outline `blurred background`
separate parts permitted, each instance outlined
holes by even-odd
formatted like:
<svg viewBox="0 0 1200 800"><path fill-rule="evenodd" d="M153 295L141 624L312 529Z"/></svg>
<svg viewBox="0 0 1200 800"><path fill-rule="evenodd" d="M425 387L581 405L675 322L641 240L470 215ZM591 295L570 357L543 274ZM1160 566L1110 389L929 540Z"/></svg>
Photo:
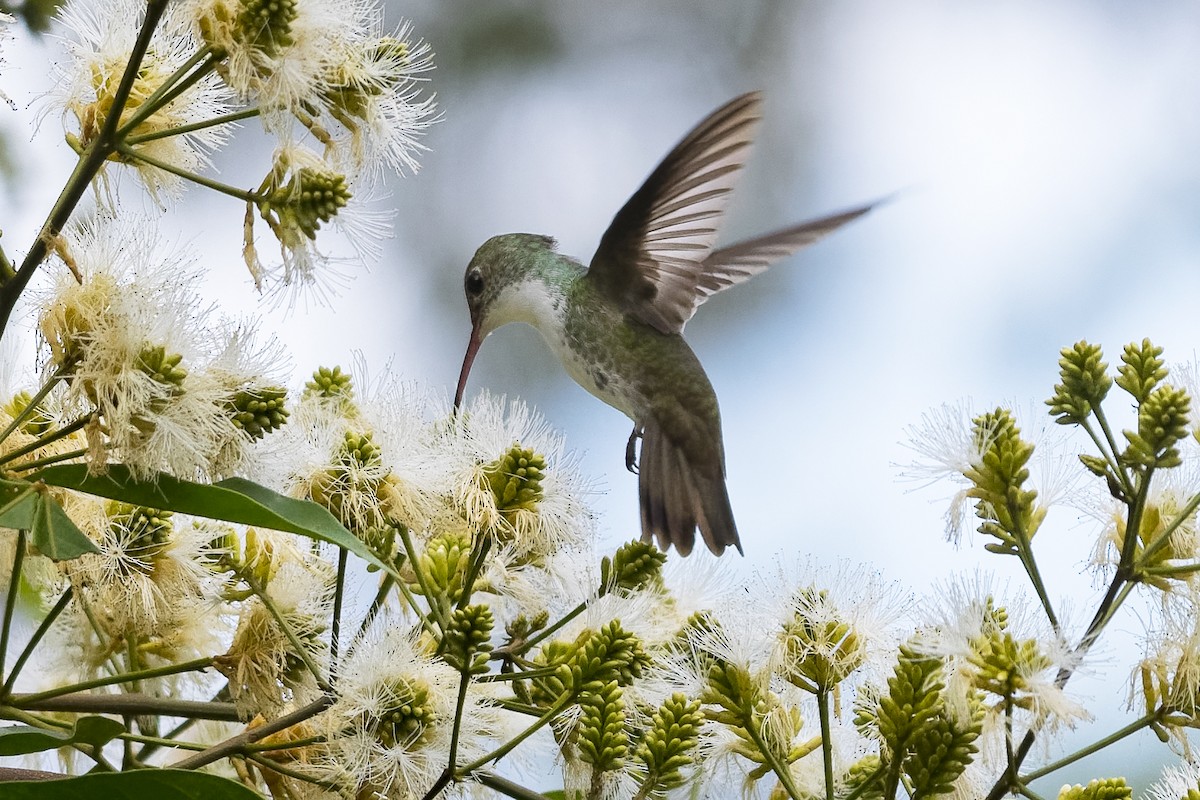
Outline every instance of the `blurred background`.
<svg viewBox="0 0 1200 800"><path fill-rule="evenodd" d="M1174 364L1195 360L1200 244L1200 6L1191 0L1144 3L843 0L839 3L700 0L575 3L526 0L415 0L391 3L390 22L409 20L436 53L430 85L445 116L428 133L420 173L390 183L382 205L398 212L385 258L326 304L271 309L258 301L239 257L242 205L193 190L175 215L178 241L211 265L208 293L226 309L257 316L289 346L298 382L318 365L348 364L357 351L377 375L385 369L452 394L469 332L461 275L476 246L493 234L520 231L554 235L563 251L587 261L612 216L672 145L710 110L748 89L764 90L766 122L727 219L725 243L896 192L893 201L774 270L705 304L686 330L722 401L731 496L747 556L734 567L744 575L813 556L827 563L864 562L923 596L934 582L982 568L1024 589L1015 559L985 557L978 534L956 547L943 541L944 512L955 487L900 480L903 467L916 459L905 430L941 403L967 401L977 411L1010 403L1034 433L1048 422L1042 404L1056 382L1058 350L1083 338L1102 344L1114 364L1124 343L1149 336ZM628 421L574 385L531 329L511 327L487 340L468 388L521 396L565 433L597 487L595 501L607 547L638 535L636 479L623 470ZM56 43L10 41L0 86L18 105L0 114L9 172L0 202L5 248L23 251L71 166L53 115L32 140L29 127ZM1097 601L1098 582L1086 572L1098 524L1065 506L1053 511L1037 542L1054 595L1068 599L1082 625ZM1071 736L1083 743L1120 726L1141 622L1131 612L1096 653L1097 674L1071 683L1103 716ZM1142 788L1157 775L1166 750L1144 732L1052 781L1122 773ZM259 173L264 141L218 155L223 178ZM127 183L122 199L146 204Z"/></svg>

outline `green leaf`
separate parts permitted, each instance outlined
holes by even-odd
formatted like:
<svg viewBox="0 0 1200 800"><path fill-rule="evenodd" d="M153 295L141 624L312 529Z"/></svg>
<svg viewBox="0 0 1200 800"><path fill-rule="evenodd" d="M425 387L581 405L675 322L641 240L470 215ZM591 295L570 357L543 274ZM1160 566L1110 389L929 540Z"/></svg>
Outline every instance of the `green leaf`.
<svg viewBox="0 0 1200 800"><path fill-rule="evenodd" d="M101 747L109 741L125 731L125 727L117 721L102 716L88 716L78 719L72 731L49 730L23 725L19 725L0 728L0 756L9 756L29 754L62 747L67 745L79 743Z"/></svg>
<svg viewBox="0 0 1200 800"><path fill-rule="evenodd" d="M0 527L7 528L29 530L32 526L37 499L36 491L32 485L27 485L25 489L18 489L13 495L0 495Z"/></svg>
<svg viewBox="0 0 1200 800"><path fill-rule="evenodd" d="M181 770L157 769L147 769L118 773L97 773L60 780L21 782L0 782L0 795L6 800L143 800L150 797L156 800L262 800L262 796L231 780L211 774Z"/></svg>
<svg viewBox="0 0 1200 800"><path fill-rule="evenodd" d="M98 553L99 549L73 522L54 498L45 492L35 492L36 499L30 542L38 552L56 561L73 560L86 553Z"/></svg>
<svg viewBox="0 0 1200 800"><path fill-rule="evenodd" d="M158 473L152 480L136 480L125 465L110 465L105 475L89 475L86 465L69 464L46 467L33 477L46 483L145 507L174 511L191 515L289 532L330 543L344 548L370 563L395 575L395 571L371 552L364 543L349 532L325 509L311 502L290 498L241 478L233 478L214 484L201 484L182 480L165 473Z"/></svg>

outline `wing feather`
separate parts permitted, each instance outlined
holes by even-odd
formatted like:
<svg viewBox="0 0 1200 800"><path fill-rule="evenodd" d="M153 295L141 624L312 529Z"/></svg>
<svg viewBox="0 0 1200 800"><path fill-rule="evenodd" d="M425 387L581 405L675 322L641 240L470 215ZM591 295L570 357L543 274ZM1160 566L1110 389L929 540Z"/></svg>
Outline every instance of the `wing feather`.
<svg viewBox="0 0 1200 800"><path fill-rule="evenodd" d="M680 333L699 305L716 292L745 280L870 210L876 204L869 204L801 224L752 240L714 251L715 242L731 192L742 171L761 121L761 94L752 92L733 99L697 125L667 156L612 220L593 258L587 276L603 292L614 299L626 313L666 334Z"/></svg>

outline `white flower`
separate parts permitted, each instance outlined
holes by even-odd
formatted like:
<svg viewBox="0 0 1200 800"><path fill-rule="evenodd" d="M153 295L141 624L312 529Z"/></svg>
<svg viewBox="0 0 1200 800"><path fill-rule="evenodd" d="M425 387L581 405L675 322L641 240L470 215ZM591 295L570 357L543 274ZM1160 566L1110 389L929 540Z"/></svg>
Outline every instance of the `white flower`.
<svg viewBox="0 0 1200 800"><path fill-rule="evenodd" d="M773 670L783 679L808 692L829 691L860 670L877 674L883 666L881 662L896 647L896 633L891 627L910 605L895 585L886 584L877 572L845 565L835 570L823 570L815 564L796 570L779 570L774 581L760 581L761 603L770 607L777 598L786 598L781 609L773 611L778 624L772 656Z"/></svg>
<svg viewBox="0 0 1200 800"><path fill-rule="evenodd" d="M1193 761L1185 761L1176 766L1169 766L1165 768L1162 777L1149 788L1146 800L1187 800L1200 795L1200 764Z"/></svg>
<svg viewBox="0 0 1200 800"><path fill-rule="evenodd" d="M446 766L457 706L460 673L430 651L419 630L385 614L377 619L365 636L347 653L339 671L338 700L319 720L327 738L326 763L317 765L318 771L331 771L333 777L351 776L355 788L382 798L413 798L423 796ZM477 688L469 687L461 714L457 755L459 763L469 763L486 754L499 724L497 714Z"/></svg>
<svg viewBox="0 0 1200 800"><path fill-rule="evenodd" d="M273 112L299 110L314 103L319 98L323 75L330 69L343 42L353 41L374 8L361 0L288 0L281 2L258 0L184 0L180 14L191 20L200 39L213 48L227 54L219 69L223 77L240 99L259 103L269 127L286 118Z"/></svg>
<svg viewBox="0 0 1200 800"><path fill-rule="evenodd" d="M0 11L0 47L3 47L7 41L13 38L10 28L15 22L14 18L9 14ZM12 108L16 108L15 103L2 91L0 91L0 98ZM0 69L2 69L6 63L2 54L0 54Z"/></svg>
<svg viewBox="0 0 1200 800"><path fill-rule="evenodd" d="M272 612L258 596L252 596L242 606L237 630L229 650L216 661L217 668L229 678L230 692L241 713L248 717L258 713L268 716L279 714L289 702L302 700L316 691L316 679ZM247 534L243 569L249 570L265 588L266 594L304 649L304 653L325 679L328 666L327 635L333 604L333 570L330 564L296 547L291 535L254 531Z"/></svg>
<svg viewBox="0 0 1200 800"><path fill-rule="evenodd" d="M423 148L416 138L434 121L434 100L420 98L418 75L433 68L427 43L411 39L411 26L405 25L389 36L374 32L363 38L339 42L341 49L330 62L321 99L325 112L347 132L347 136L333 139L337 158L350 173L365 169L376 178L385 170L415 172L418 167L415 156Z"/></svg>
<svg viewBox="0 0 1200 800"><path fill-rule="evenodd" d="M261 366L240 355L248 334L244 328L223 329L209 321L212 309L203 307L190 286L202 278L193 260L163 250L152 224L138 218L121 222L103 216L67 231L64 242L80 281L63 271L43 301L39 329L49 349L48 375L62 371L68 382L62 404L80 419L94 411L98 416L88 428L92 467L102 469L109 458L120 460L142 477L163 469L185 478L221 472L241 462L241 450L251 437L235 423L238 391L265 383L260 375L235 373L236 366Z"/></svg>
<svg viewBox="0 0 1200 800"><path fill-rule="evenodd" d="M74 117L77 125L76 146L88 148L100 133L137 38L146 8L145 0L92 0L68 3L59 16L71 35L65 41L69 59L54 68L55 86L50 100ZM136 152L191 174L208 165L208 152L225 142L228 130L226 126L202 127L187 133L161 136L164 132L221 116L229 110L229 93L216 74L206 75L137 125L131 132L132 138L153 134L157 137L130 145ZM129 120L153 94L197 52L198 43L169 16L158 27L144 57L121 120ZM146 187L157 199L162 191L174 197L183 189L183 180L175 174L122 154L115 154L116 161L133 163Z"/></svg>
<svg viewBox="0 0 1200 800"><path fill-rule="evenodd" d="M247 212L243 251L246 263L257 285L278 301L292 303L302 291L312 291L320 301L346 281L336 265L374 263L381 255L381 241L390 234L390 214L365 208L366 199L358 195L350 177L338 171L318 155L302 147L287 143L275 153L271 170L256 191ZM264 264L258 255L253 226L255 209L280 246L281 260L278 264ZM319 230L326 224L332 224L352 250L352 254L336 255L318 250L316 243Z"/></svg>
<svg viewBox="0 0 1200 800"><path fill-rule="evenodd" d="M984 469L984 456L1002 433L1000 416L977 413L968 401L945 404L922 415L921 423L907 428L908 446L918 454L919 460L902 468L901 477L927 485L947 479L961 487L952 497L945 515L947 540L956 543L960 542L964 529L975 522L975 508L979 501L970 493L976 486L970 475ZM1028 429L1022 438L1036 445L1030 464L1031 481L1038 490L1038 506L1043 509L1071 495L1082 475L1076 454L1065 450L1066 436L1062 426L1055 425L1040 408L1031 408L1016 416L1021 426Z"/></svg>
<svg viewBox="0 0 1200 800"><path fill-rule="evenodd" d="M447 455L457 466L452 497L474 531L493 532L520 557L535 560L563 549L586 550L595 539L595 520L584 500L589 488L578 471L576 457L565 449L564 439L552 430L542 418L522 403L482 393L446 422L444 444Z"/></svg>
<svg viewBox="0 0 1200 800"><path fill-rule="evenodd" d="M78 520L100 548L99 554L87 554L63 564L73 583L86 597L101 625L112 638L120 640L128 636L138 639L164 635L173 624L180 605L194 598L214 596L213 577L206 564L211 530L194 524L187 518L175 519L171 513L109 502L99 529L93 527L97 519Z"/></svg>
<svg viewBox="0 0 1200 800"><path fill-rule="evenodd" d="M977 578L973 581L956 582L942 588L925 612L926 626L917 643L919 649L932 655L951 659L949 673L960 673L973 685L987 695L986 701L993 714L1002 714L1006 696L1016 709L1032 715L1038 724L1071 724L1090 715L1056 683L1059 670L1078 670L1079 658L1063 638L1053 630L1040 610L1029 606L1022 598L1006 598L993 591L987 578Z"/></svg>

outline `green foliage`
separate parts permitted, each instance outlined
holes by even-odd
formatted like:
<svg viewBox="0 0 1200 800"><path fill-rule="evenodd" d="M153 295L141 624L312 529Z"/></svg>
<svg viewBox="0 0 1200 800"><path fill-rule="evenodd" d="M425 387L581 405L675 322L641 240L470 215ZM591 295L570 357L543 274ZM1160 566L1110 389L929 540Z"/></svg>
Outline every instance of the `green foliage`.
<svg viewBox="0 0 1200 800"><path fill-rule="evenodd" d="M7 800L143 800L150 797L159 800L261 800L261 795L232 780L205 773L170 769L154 769L114 773L94 773L83 776L52 781L12 782L0 782L0 795Z"/></svg>
<svg viewBox="0 0 1200 800"><path fill-rule="evenodd" d="M71 730L49 730L23 725L0 727L0 756L10 756L30 754L59 748L74 744L85 744L94 747L101 747L125 731L125 726L115 720L98 716L85 716L77 719Z"/></svg>
<svg viewBox="0 0 1200 800"><path fill-rule="evenodd" d="M288 532L345 548L369 563L394 574L394 569L381 561L362 542L347 531L324 509L313 503L288 497L241 478L231 478L210 485L185 481L163 473L148 481L137 480L123 465L112 465L104 475L92 475L85 465L53 465L39 471L35 477L51 485L71 489L136 505L160 508L180 513Z"/></svg>

